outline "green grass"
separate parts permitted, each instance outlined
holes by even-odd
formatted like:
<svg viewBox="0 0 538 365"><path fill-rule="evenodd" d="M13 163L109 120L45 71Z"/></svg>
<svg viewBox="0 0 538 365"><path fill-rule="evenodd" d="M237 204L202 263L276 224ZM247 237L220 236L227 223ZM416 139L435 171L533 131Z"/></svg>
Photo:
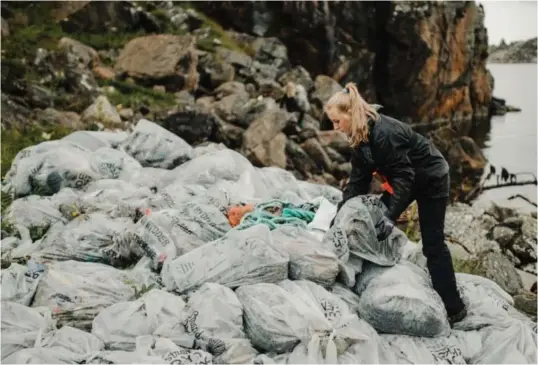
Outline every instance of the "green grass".
<svg viewBox="0 0 538 365"><path fill-rule="evenodd" d="M116 90L114 93L105 93L111 104L116 105L120 104L125 107L135 108L143 104L151 106L164 107L171 107L177 104L176 99L174 94L155 91L152 89L129 83L122 81L113 80L113 81L105 80L107 81L99 81L100 86L113 86Z"/></svg>

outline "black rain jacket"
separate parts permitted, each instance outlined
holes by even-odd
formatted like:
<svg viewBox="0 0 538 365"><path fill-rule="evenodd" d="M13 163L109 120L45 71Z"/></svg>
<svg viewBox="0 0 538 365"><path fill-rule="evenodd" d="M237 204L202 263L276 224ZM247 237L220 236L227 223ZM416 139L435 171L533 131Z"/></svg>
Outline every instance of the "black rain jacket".
<svg viewBox="0 0 538 365"><path fill-rule="evenodd" d="M393 194L388 201L388 211L384 214L394 222L414 199L427 198L444 198L449 196L449 166L441 153L428 139L418 133L414 132L410 126L386 115L380 114L380 119L376 122L369 120L369 129L368 142L364 142L353 149L351 159L352 169L348 185L343 194L343 199L338 206L338 210L350 198L368 193L373 173L377 172L386 177L393 190Z"/></svg>

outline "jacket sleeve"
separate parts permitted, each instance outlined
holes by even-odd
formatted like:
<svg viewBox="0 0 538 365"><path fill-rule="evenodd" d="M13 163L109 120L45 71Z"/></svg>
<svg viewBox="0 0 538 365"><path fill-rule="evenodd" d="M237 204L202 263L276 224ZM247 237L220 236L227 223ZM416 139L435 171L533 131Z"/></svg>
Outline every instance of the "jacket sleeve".
<svg viewBox="0 0 538 365"><path fill-rule="evenodd" d="M409 138L405 131L401 129L380 137L379 142L379 149L383 152L384 160L384 168L390 177L390 183L393 188L394 192L385 215L391 220L395 222L402 213L408 206L410 202L412 189L415 178L415 171L408 156L409 148Z"/></svg>
<svg viewBox="0 0 538 365"><path fill-rule="evenodd" d="M361 165L357 157L356 152L352 152L351 163L352 167L349 182L343 193L343 199L338 205L338 212L343 205L344 205L346 201L358 195L366 194L368 191L370 183L372 179L372 168L368 166L361 166Z"/></svg>

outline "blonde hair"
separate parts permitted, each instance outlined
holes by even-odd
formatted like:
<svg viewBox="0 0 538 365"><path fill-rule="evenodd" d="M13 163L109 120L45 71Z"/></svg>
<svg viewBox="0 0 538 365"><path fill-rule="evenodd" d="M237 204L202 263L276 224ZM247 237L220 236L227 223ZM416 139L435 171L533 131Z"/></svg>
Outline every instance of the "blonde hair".
<svg viewBox="0 0 538 365"><path fill-rule="evenodd" d="M350 144L353 148L363 142L368 142L368 120L371 119L376 122L380 117L375 107L364 100L360 94L355 83L347 83L344 89L334 94L326 104L324 108L325 112L334 107L341 113L346 113L350 116L351 126Z"/></svg>

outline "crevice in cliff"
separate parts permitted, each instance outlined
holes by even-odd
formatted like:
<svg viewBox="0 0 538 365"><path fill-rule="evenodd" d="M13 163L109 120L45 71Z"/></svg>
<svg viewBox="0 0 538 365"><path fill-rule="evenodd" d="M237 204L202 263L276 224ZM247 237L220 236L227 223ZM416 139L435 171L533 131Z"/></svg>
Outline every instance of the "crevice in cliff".
<svg viewBox="0 0 538 365"><path fill-rule="evenodd" d="M386 26L390 18L393 6L391 2L387 1L388 2L379 2L375 4L375 31L374 48L375 58L373 68L373 79L375 87L376 97L378 103L385 106L384 98L383 96L388 86L388 62L390 38L386 29Z"/></svg>

